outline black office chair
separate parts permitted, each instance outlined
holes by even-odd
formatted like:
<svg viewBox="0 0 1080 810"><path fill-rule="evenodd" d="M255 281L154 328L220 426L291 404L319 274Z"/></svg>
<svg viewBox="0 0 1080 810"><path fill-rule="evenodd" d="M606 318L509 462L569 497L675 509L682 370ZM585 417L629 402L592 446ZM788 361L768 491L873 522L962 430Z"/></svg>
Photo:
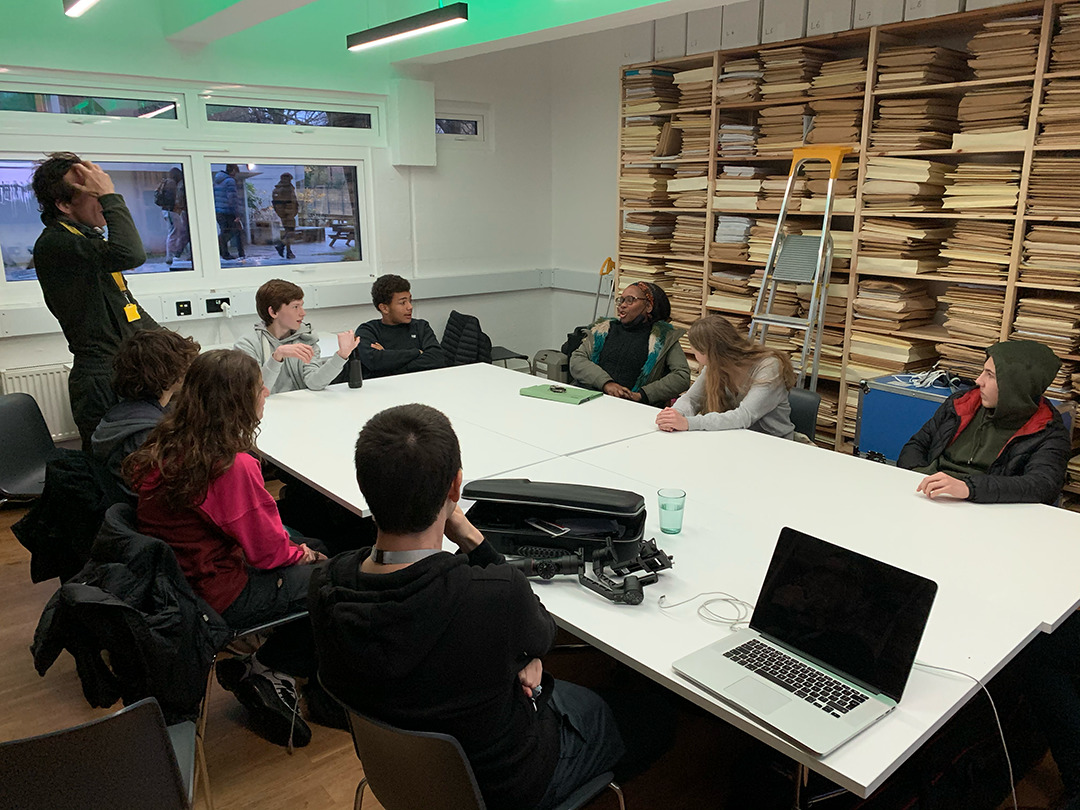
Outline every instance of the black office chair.
<svg viewBox="0 0 1080 810"><path fill-rule="evenodd" d="M791 419L796 431L806 436L812 441L816 432L817 418L821 400L821 396L817 392L795 387L789 390L789 402L791 410Z"/></svg>
<svg viewBox="0 0 1080 810"><path fill-rule="evenodd" d="M455 738L445 734L404 730L363 715L342 702L347 714L356 752L365 773L357 788L353 810L361 810L364 790L367 785L385 810L485 810L486 806L465 753ZM617 794L620 810L626 810L621 789L613 780L613 774L609 772L599 775L580 787L554 810L578 810L609 787Z"/></svg>
<svg viewBox="0 0 1080 810"><path fill-rule="evenodd" d="M68 810L95 810L99 808L154 808L158 810L186 810L192 806L195 723L185 722L167 728L157 701L149 697L108 716L73 727L33 737L0 743L0 808L64 808Z"/></svg>
<svg viewBox="0 0 1080 810"><path fill-rule="evenodd" d="M43 491L45 479L45 466L48 455L55 449L54 442L36 401L27 393L12 393L0 396L0 505L10 500L27 500L39 497Z"/></svg>
<svg viewBox="0 0 1080 810"><path fill-rule="evenodd" d="M505 367L507 360L516 359L525 361L531 374L532 368L529 357L502 346L492 346L489 336L483 332L478 318L452 310L448 318L441 342L442 347L447 356L448 364L452 366L481 362L490 363L502 363Z"/></svg>

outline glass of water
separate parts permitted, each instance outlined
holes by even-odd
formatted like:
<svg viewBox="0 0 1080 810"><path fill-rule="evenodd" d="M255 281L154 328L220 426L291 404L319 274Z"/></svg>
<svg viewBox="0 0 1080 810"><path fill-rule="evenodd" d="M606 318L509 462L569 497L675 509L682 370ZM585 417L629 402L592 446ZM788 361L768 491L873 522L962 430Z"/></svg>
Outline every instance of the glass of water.
<svg viewBox="0 0 1080 810"><path fill-rule="evenodd" d="M677 534L681 531L686 494L682 489L660 489L657 493L660 512L659 518L661 531L666 534Z"/></svg>

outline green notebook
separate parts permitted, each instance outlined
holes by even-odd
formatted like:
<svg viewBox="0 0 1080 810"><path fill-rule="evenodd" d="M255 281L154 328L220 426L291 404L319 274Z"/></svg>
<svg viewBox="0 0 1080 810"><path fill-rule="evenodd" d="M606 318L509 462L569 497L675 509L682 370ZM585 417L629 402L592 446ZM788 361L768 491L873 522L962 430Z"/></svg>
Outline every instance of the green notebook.
<svg viewBox="0 0 1080 810"><path fill-rule="evenodd" d="M582 389L559 384L543 384L520 389L520 395L577 405L602 396L603 392Z"/></svg>

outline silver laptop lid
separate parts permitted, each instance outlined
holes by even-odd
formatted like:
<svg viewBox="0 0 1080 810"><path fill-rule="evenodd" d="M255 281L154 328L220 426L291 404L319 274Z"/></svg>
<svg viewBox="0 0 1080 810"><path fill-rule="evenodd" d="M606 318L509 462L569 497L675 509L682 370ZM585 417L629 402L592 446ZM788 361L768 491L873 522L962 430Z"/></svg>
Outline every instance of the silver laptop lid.
<svg viewBox="0 0 1080 810"><path fill-rule="evenodd" d="M869 690L900 701L938 588L933 581L787 527L781 532L749 625L768 639L831 670Z"/></svg>

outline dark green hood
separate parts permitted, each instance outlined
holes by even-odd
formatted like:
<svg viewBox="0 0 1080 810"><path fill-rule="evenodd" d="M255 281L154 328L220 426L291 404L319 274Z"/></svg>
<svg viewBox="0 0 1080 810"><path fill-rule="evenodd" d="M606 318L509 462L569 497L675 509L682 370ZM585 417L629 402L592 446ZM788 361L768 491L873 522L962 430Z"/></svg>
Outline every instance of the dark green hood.
<svg viewBox="0 0 1080 810"><path fill-rule="evenodd" d="M1002 427L1019 428L1036 412L1043 393L1052 382L1062 363L1049 348L1037 342L1025 340L999 342L985 350L994 361L999 393L998 404L991 417L995 425Z"/></svg>

